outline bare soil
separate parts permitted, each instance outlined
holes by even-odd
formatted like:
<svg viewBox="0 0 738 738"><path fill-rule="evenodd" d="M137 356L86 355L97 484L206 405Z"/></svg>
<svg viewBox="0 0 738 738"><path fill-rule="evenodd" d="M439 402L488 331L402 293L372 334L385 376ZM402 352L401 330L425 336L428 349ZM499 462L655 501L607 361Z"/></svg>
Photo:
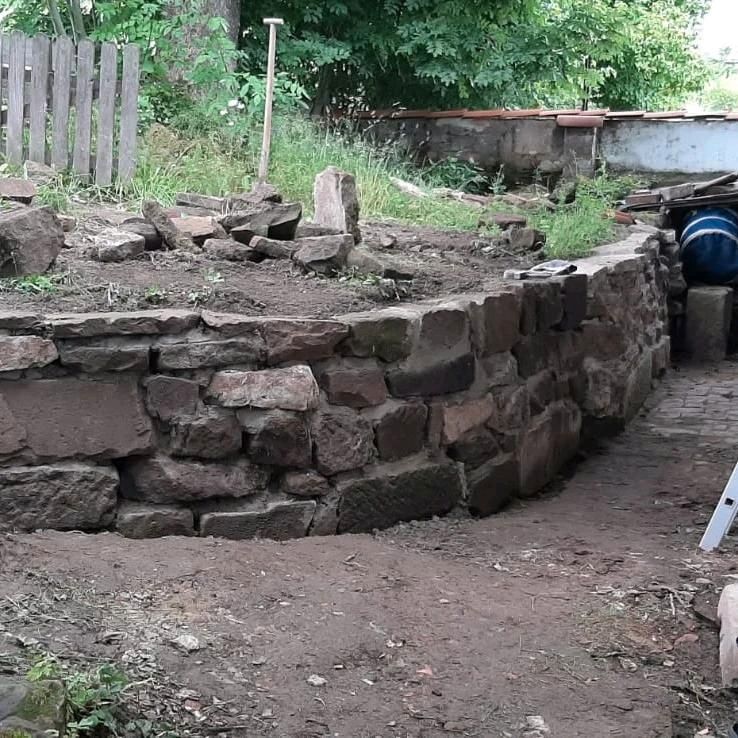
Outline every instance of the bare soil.
<svg viewBox="0 0 738 738"><path fill-rule="evenodd" d="M452 518L400 526L380 534L299 540L285 543L181 539L134 541L107 534L40 533L3 539L0 582L0 671L22 671L40 648L81 669L104 660L122 664L139 683L127 692L131 712L170 723L176 736L235 736L437 738L448 736L598 738L721 736L738 715L735 694L720 688L715 608L720 589L738 576L735 537L713 555L700 554L697 544L734 462L738 413L732 408L738 389L738 364L710 369L687 369L673 374L652 398L650 407L623 436L581 461L571 477L555 484L542 498L520 503L487 520ZM172 644L183 633L197 637L200 649L187 654Z"/></svg>
<svg viewBox="0 0 738 738"><path fill-rule="evenodd" d="M53 289L35 289L33 284L0 284L0 308L5 309L29 309L44 312L79 312L105 310L135 310L158 307L202 307L251 315L282 315L322 317L375 308L402 301L450 295L482 289L496 283L506 268L528 266L536 262L535 254L518 256L503 251L489 257L481 251L491 243L489 236L478 233L413 227L384 223L363 223L364 243L372 249L401 257L415 272L414 280L393 286L359 276L331 278L306 276L289 261L268 260L258 264L229 262L187 253L156 251L122 263L99 263L85 254L99 230L118 223L127 215L117 210L78 211L78 227L66 237L69 247L63 251L49 275L56 283ZM382 249L382 236L396 237L396 246Z"/></svg>

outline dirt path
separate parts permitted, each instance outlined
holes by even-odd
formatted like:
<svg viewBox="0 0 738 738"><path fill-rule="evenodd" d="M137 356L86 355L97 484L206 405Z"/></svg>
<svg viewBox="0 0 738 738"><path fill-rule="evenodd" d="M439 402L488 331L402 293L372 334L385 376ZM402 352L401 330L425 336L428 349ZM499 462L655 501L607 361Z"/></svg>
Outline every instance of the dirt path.
<svg viewBox="0 0 738 738"><path fill-rule="evenodd" d="M34 648L44 648L74 663L102 659L122 663L133 677L145 680L131 695L140 714L173 722L176 735L384 738L467 736L530 738L712 736L738 715L738 702L718 688L717 631L704 617L713 613L719 589L737 575L735 539L710 557L697 552L697 543L736 456L738 365L727 363L712 370L683 370L674 374L651 399L652 412L638 419L624 435L579 465L574 476L544 496L483 521L445 520L401 526L379 535L308 539L285 544L184 539L136 542L109 535L40 534L6 541L0 583L0 670L22 669ZM187 655L171 643L184 633L197 637L201 648Z"/></svg>

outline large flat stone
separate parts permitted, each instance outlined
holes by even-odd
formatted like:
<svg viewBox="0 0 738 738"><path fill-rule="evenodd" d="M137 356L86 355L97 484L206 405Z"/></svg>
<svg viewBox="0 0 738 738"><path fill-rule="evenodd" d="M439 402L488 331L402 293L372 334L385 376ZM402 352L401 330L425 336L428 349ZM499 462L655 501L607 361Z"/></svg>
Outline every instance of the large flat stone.
<svg viewBox="0 0 738 738"><path fill-rule="evenodd" d="M124 461L121 470L121 489L125 498L155 503L166 503L196 501L217 497L238 498L253 495L265 490L268 480L268 472L244 460L232 463L205 463L197 461L172 459L161 454L150 458L134 458Z"/></svg>
<svg viewBox="0 0 738 738"><path fill-rule="evenodd" d="M449 512L461 498L463 487L458 468L453 464L434 463L430 461L413 459L379 467L363 478L339 482L337 488L342 497L339 507L339 532L368 532L389 527L398 522L428 518Z"/></svg>
<svg viewBox="0 0 738 738"><path fill-rule="evenodd" d="M131 312L55 314L47 317L47 323L55 338L80 338L98 336L123 335L149 335L181 333L196 326L199 320L198 314L190 311L167 309Z"/></svg>
<svg viewBox="0 0 738 738"><path fill-rule="evenodd" d="M113 521L118 487L118 475L114 468L77 463L64 463L45 466L19 466L0 469L0 526L25 531L43 528L65 530L93 530L106 527Z"/></svg>
<svg viewBox="0 0 738 738"><path fill-rule="evenodd" d="M730 331L732 317L733 289L728 287L692 287L687 294L686 338L686 346L693 359L707 362L722 361L726 356L728 338Z"/></svg>
<svg viewBox="0 0 738 738"><path fill-rule="evenodd" d="M317 407L319 394L317 384L309 366L295 366L289 368L258 371L226 371L215 373L207 391L209 397L226 407L250 407L264 409L278 409L304 411Z"/></svg>
<svg viewBox="0 0 738 738"><path fill-rule="evenodd" d="M342 322L326 320L269 319L262 322L262 328L264 339L266 343L267 363L272 365L290 361L310 361L328 358L333 355L335 348L349 333L349 327Z"/></svg>
<svg viewBox="0 0 738 738"><path fill-rule="evenodd" d="M261 338L262 332L262 319L237 314L221 313L204 310L201 315L202 322L208 328L214 331L225 337L245 337L255 342Z"/></svg>
<svg viewBox="0 0 738 738"><path fill-rule="evenodd" d="M52 341L36 336L0 336L0 372L23 370L30 368L47 366L58 358L58 353L56 347Z"/></svg>
<svg viewBox="0 0 738 738"><path fill-rule="evenodd" d="M259 363L263 356L263 347L260 340L253 341L248 338L229 338L222 340L211 341L201 340L195 340L178 343L161 343L156 346L158 368L162 370L175 370L196 369L206 367L217 367L233 365L253 365Z"/></svg>
<svg viewBox="0 0 738 738"><path fill-rule="evenodd" d="M37 460L47 460L84 457L119 458L150 451L152 447L151 422L144 408L135 379L126 377L116 381L86 381L70 378L0 382L0 393L11 413L16 427L24 434L29 451Z"/></svg>
<svg viewBox="0 0 738 738"><path fill-rule="evenodd" d="M169 505L154 505L123 500L118 509L116 519L116 530L122 535L128 538L141 539L155 538L167 536L191 536L195 533L193 512L188 508Z"/></svg>
<svg viewBox="0 0 738 738"><path fill-rule="evenodd" d="M316 413L311 426L316 467L320 473L329 476L342 472L357 469L369 463L373 454L373 430L369 421L354 411L344 407L334 407L329 409L324 409Z"/></svg>
<svg viewBox="0 0 738 738"><path fill-rule="evenodd" d="M81 339L80 341L66 340L59 341L58 345L61 364L89 373L112 371L129 371L142 372L148 370L149 364L149 344L140 340L130 339L111 338L107 339Z"/></svg>
<svg viewBox="0 0 738 738"><path fill-rule="evenodd" d="M222 512L215 511L203 514L200 523L200 535L205 536L213 536L234 539L266 538L276 540L286 540L306 536L316 508L316 503L312 499L303 501L288 501L271 503L265 510L247 509L240 511L230 510Z"/></svg>
<svg viewBox="0 0 738 738"><path fill-rule="evenodd" d="M44 331L44 319L42 315L30 311L0 310L0 330L15 332L30 332L35 333Z"/></svg>
<svg viewBox="0 0 738 738"><path fill-rule="evenodd" d="M309 467L312 462L312 444L308 425L303 415L279 410L264 411L252 410L239 410L238 415L241 425L248 435L246 447L249 456L254 462L272 466L299 468Z"/></svg>

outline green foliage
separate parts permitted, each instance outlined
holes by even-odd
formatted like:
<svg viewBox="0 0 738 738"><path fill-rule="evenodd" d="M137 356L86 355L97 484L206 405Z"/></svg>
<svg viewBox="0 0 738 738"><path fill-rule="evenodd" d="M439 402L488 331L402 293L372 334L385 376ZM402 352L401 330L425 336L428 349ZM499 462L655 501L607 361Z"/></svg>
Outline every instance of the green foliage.
<svg viewBox="0 0 738 738"><path fill-rule="evenodd" d="M33 275L20 278L12 278L0 280L0 291L5 290L10 290L35 295L52 294L58 291L59 286L68 280L68 275L64 274L53 274L51 275Z"/></svg>
<svg viewBox="0 0 738 738"><path fill-rule="evenodd" d="M442 187L474 194L483 194L494 190L498 183L483 169L468 161L453 157L449 157L429 165L424 171L424 176L427 181L437 187Z"/></svg>

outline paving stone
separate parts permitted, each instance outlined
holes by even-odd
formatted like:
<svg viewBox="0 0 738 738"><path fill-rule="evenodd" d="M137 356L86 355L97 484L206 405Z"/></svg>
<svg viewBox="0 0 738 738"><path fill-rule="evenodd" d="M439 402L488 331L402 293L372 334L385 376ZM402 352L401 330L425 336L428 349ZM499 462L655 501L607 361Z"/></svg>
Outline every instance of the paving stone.
<svg viewBox="0 0 738 738"><path fill-rule="evenodd" d="M215 459L224 458L237 454L242 448L242 434L241 427L234 413L216 408L204 408L197 416L176 418L171 422L170 437L170 453L175 456Z"/></svg>
<svg viewBox="0 0 738 738"><path fill-rule="evenodd" d="M122 377L116 380L88 381L69 378L0 382L0 393L11 413L16 427L24 434L30 452L38 461L80 457L121 458L150 451L152 447L151 422L143 406L135 377Z"/></svg>
<svg viewBox="0 0 738 738"><path fill-rule="evenodd" d="M278 409L304 411L317 407L319 394L318 387L311 370L308 366L296 366L284 369L274 369L259 371L228 371L218 372L213 376L208 391L208 396L226 407L250 407L262 409Z"/></svg>
<svg viewBox="0 0 738 738"><path fill-rule="evenodd" d="M518 461L511 455L497 457L488 461L477 469L467 472L468 505L470 511L473 515L486 516L494 514L504 507L515 495L518 491L520 482Z"/></svg>
<svg viewBox="0 0 738 738"><path fill-rule="evenodd" d="M312 460L312 442L307 422L302 414L276 410L265 411L251 410L238 410L238 417L241 425L248 434L247 451L250 458L257 463L273 466L303 468L311 466Z"/></svg>
<svg viewBox="0 0 738 738"><path fill-rule="evenodd" d="M428 410L427 406L419 402L402 403L391 399L383 405L366 412L365 417L374 425L375 442L380 458L387 461L394 461L417 453L423 448L425 441L425 433Z"/></svg>
<svg viewBox="0 0 738 738"><path fill-rule="evenodd" d="M694 359L710 362L723 360L726 356L732 316L733 289L728 287L692 287L687 294L686 339L687 349Z"/></svg>
<svg viewBox="0 0 738 738"><path fill-rule="evenodd" d="M316 466L319 472L328 477L341 472L357 469L369 463L373 454L373 430L369 421L351 409L337 406L319 410L312 420L311 428Z"/></svg>
<svg viewBox="0 0 738 738"><path fill-rule="evenodd" d="M425 519L449 512L461 498L463 488L458 468L453 464L434 463L423 459L411 459L388 465L383 465L367 473L363 478L341 481L336 485L341 497L338 529L340 533L370 532L374 529L383 529L402 521Z"/></svg>
<svg viewBox="0 0 738 738"><path fill-rule="evenodd" d="M276 540L286 540L301 537L306 535L316 509L315 501L305 500L303 501L289 501L272 503L264 510L245 509L241 511L209 512L202 515L200 523L200 535L205 536L214 536L232 539L242 539L265 538Z"/></svg>
<svg viewBox="0 0 738 738"><path fill-rule="evenodd" d="M355 408L361 408L381 405L387 398L387 391L383 371L376 362L352 359L347 359L339 362L333 362L321 367L317 376L320 387L326 392L330 403Z"/></svg>
<svg viewBox="0 0 738 738"><path fill-rule="evenodd" d="M147 407L151 415L165 422L169 421L179 416L189 416L194 415L197 409L199 398L199 383L184 378L164 376L151 377L146 385L147 395L146 401Z"/></svg>
<svg viewBox="0 0 738 738"><path fill-rule="evenodd" d="M114 516L118 485L118 475L113 467L101 466L71 462L49 465L0 467L0 527L24 531L46 528L60 530L98 530L110 524Z"/></svg>
<svg viewBox="0 0 738 738"><path fill-rule="evenodd" d="M34 367L43 367L55 361L58 357L57 349L52 341L35 336L0 336L0 372L22 370Z"/></svg>
<svg viewBox="0 0 738 738"><path fill-rule="evenodd" d="M121 492L128 499L157 503L188 502L220 497L235 498L251 496L264 490L268 482L269 472L244 460L229 463L219 462L203 462L170 458L161 454L151 457L130 458L121 463Z"/></svg>
<svg viewBox="0 0 738 738"><path fill-rule="evenodd" d="M198 314L192 311L163 309L134 312L87 313L58 314L48 316L47 322L55 338L76 338L117 335L148 335L181 333L196 326L199 320Z"/></svg>
<svg viewBox="0 0 738 738"><path fill-rule="evenodd" d="M359 225L360 206L355 178L352 174L333 167L329 167L315 177L313 197L315 209L314 220L316 224L337 230L342 233L350 233L357 244L361 241L361 233Z"/></svg>
<svg viewBox="0 0 738 738"><path fill-rule="evenodd" d="M122 535L128 538L139 539L157 538L167 536L194 536L194 517L191 509L170 505L153 505L123 500L118 508L116 520L116 530Z"/></svg>

